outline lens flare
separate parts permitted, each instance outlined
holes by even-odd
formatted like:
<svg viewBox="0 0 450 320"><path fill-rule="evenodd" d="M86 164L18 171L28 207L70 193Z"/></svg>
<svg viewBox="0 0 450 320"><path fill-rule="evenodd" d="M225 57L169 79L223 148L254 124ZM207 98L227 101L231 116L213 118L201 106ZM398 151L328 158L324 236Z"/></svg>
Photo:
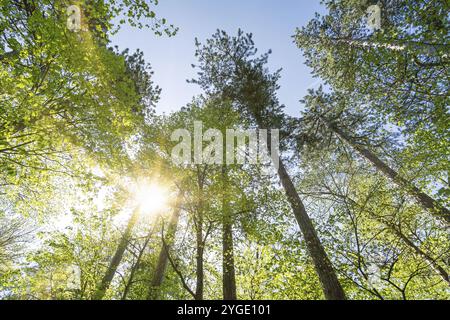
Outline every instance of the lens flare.
<svg viewBox="0 0 450 320"><path fill-rule="evenodd" d="M168 190L162 186L155 183L144 183L138 185L136 189L134 196L136 204L140 209L142 214L154 214L159 212L167 207L168 200L169 196Z"/></svg>

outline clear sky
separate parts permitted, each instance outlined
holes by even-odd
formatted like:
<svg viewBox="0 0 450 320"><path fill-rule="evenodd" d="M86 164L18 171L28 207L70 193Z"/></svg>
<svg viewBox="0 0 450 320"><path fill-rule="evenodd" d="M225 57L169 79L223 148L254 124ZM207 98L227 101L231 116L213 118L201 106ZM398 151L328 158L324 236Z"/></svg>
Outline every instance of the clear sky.
<svg viewBox="0 0 450 320"><path fill-rule="evenodd" d="M314 16L315 12L324 13L324 9L319 0L161 0L155 11L159 16L167 18L169 22L180 28L179 33L174 37L157 37L147 30L124 27L113 39L113 44L118 45L120 49L129 48L133 51L139 47L144 53L146 61L150 62L155 72L154 80L163 90L161 100L156 108L158 113L174 111L189 103L193 96L202 92L196 85L186 83L186 79L190 79L195 76L195 72L191 65L196 62L194 55L194 40L196 36L201 42L212 35L217 28L222 29L233 35L237 33L238 27L244 31L253 33L255 44L258 48L260 53L272 49L269 68L273 71L279 68L283 68L279 94L280 102L286 105L286 111L292 115L297 115L301 107L299 101L311 86L318 87L318 81L312 78L309 69L305 66L301 51L294 45L292 37L296 28L304 25Z"/></svg>

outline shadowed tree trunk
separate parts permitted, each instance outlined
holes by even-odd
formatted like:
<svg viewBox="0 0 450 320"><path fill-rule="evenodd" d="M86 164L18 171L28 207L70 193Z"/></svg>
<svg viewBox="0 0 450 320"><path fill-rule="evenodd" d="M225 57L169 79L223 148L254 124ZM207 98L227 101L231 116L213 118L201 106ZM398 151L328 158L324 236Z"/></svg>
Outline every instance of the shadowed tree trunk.
<svg viewBox="0 0 450 320"><path fill-rule="evenodd" d="M229 186L228 181L228 174L226 166L224 164L222 167L223 191L222 207L223 221L222 239L223 247L223 300L237 300L235 274L233 242L232 225L233 224L230 210L228 190Z"/></svg>
<svg viewBox="0 0 450 320"><path fill-rule="evenodd" d="M123 257L123 255L129 242L133 229L138 219L139 215L139 209L135 209L132 215L129 220L125 231L121 238L121 239L115 253L105 274L94 296L94 300L101 300L104 296L106 292L109 287L119 265Z"/></svg>
<svg viewBox="0 0 450 320"><path fill-rule="evenodd" d="M204 188L205 170L201 171L199 166L197 169L197 181L199 192L199 196L197 210L194 221L195 221L196 243L196 281L195 300L203 300L204 290L204 244L205 246L204 239L203 231L204 217Z"/></svg>
<svg viewBox="0 0 450 320"><path fill-rule="evenodd" d="M321 283L325 298L329 300L346 300L345 293L338 279L335 271L319 239L314 226L309 216L306 211L305 207L297 192L295 187L285 167L281 157L279 157L279 162L277 171L288 200L301 231L304 237L308 252L312 259L317 274ZM271 153L272 140L270 130L267 130L268 134L267 148L269 153ZM260 130L262 126L262 121L257 120Z"/></svg>
<svg viewBox="0 0 450 320"><path fill-rule="evenodd" d="M380 171L400 187L417 200L420 205L436 217L444 221L445 223L450 224L450 211L434 199L423 192L412 183L408 181L397 172L390 167L372 152L359 144L347 134L333 123L328 121L322 117L320 117L323 123L333 132L344 141L358 152L362 156L370 162Z"/></svg>
<svg viewBox="0 0 450 320"><path fill-rule="evenodd" d="M204 253L203 230L203 211L199 210L197 218L196 237L196 283L195 300L203 300L204 276L204 265L203 261Z"/></svg>
<svg viewBox="0 0 450 320"><path fill-rule="evenodd" d="M298 194L292 181L285 168L283 163L280 158L278 173L285 192L301 231L305 239L306 245L309 253L312 258L313 262L324 292L325 298L329 300L342 300L346 299L345 294L342 288L331 263L318 237L315 229Z"/></svg>
<svg viewBox="0 0 450 320"><path fill-rule="evenodd" d="M165 273L169 259L168 255L168 251L175 238L177 228L181 210L179 201L175 207L174 207L170 222L168 227L166 239L166 247L162 245L156 266L150 285L148 297L148 300L155 300L159 298L160 288L164 278Z"/></svg>

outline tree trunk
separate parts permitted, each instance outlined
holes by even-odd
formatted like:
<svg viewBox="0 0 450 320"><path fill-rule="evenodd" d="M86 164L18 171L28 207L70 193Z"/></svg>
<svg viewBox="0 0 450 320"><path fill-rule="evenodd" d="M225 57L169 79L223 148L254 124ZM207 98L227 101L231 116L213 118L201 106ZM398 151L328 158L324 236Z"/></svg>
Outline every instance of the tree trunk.
<svg viewBox="0 0 450 320"><path fill-rule="evenodd" d="M196 283L195 300L203 300L204 286L204 264L203 260L204 256L204 241L203 237L204 209L204 202L203 198L204 196L203 192L204 182L204 174L200 173L199 168L197 169L198 177L199 197L199 201L196 216L195 218L196 224Z"/></svg>
<svg viewBox="0 0 450 320"><path fill-rule="evenodd" d="M129 277L124 289L121 300L126 300L128 294L131 287L133 283L134 277L136 273L140 266L141 260L146 248L148 247L148 243L149 243L155 231L156 226L153 226L149 232L146 238L143 246L140 250L137 258L135 263L131 269Z"/></svg>
<svg viewBox="0 0 450 320"><path fill-rule="evenodd" d="M445 49L445 44L436 44L424 42L416 41L395 41L387 42L373 41L369 39L358 39L327 37L322 37L320 40L331 41L338 45L342 44L348 47L358 47L363 49L372 48L376 49L381 48L399 52L403 51L407 51L416 56L422 54L432 56L436 54L438 48Z"/></svg>
<svg viewBox="0 0 450 320"><path fill-rule="evenodd" d="M223 221L223 232L222 236L223 250L223 300L237 300L236 288L234 260L233 241L232 226L233 223L231 215L228 194L228 174L226 166L224 164L222 167L223 191L222 207Z"/></svg>
<svg viewBox="0 0 450 320"><path fill-rule="evenodd" d="M317 235L316 231L296 190L287 172L281 159L279 161L278 174L297 221L305 240L308 251L312 259L321 284L326 299L331 300L344 300L346 299L344 291L340 284L336 274L328 257Z"/></svg>
<svg viewBox="0 0 450 320"><path fill-rule="evenodd" d="M204 275L204 267L203 260L204 254L203 231L203 226L202 228L203 220L203 213L201 212L198 217L198 224L196 232L196 242L197 246L196 253L196 285L195 300L203 300Z"/></svg>
<svg viewBox="0 0 450 320"><path fill-rule="evenodd" d="M197 240L197 247L196 260L197 266L196 268L197 284L195 288L195 300L203 300L203 280L204 276L203 267L203 258L204 250L203 245L204 247L203 240L203 228L200 222L204 220L200 216L198 220L199 221L199 225L197 228L196 236Z"/></svg>
<svg viewBox="0 0 450 320"><path fill-rule="evenodd" d="M334 124L321 117L320 118L327 127L364 157L375 166L375 167L389 178L401 188L405 190L408 194L414 197L422 207L429 211L433 215L442 220L446 223L450 225L450 213L448 209L441 205L435 200L420 190L412 183L400 176L399 173L391 168L373 153L357 143L348 135Z"/></svg>
<svg viewBox="0 0 450 320"><path fill-rule="evenodd" d="M313 261L315 269L320 281L324 295L327 300L345 300L346 298L345 293L339 281L331 263L318 237L314 226L310 218L307 213L303 203L300 198L281 158L279 158L278 170L278 174L287 197L287 199L290 204L297 222L304 237L307 249ZM271 151L271 143L272 145L270 130L268 130L268 136L267 147L269 154ZM257 121L260 129L262 126L260 121Z"/></svg>
<svg viewBox="0 0 450 320"><path fill-rule="evenodd" d="M120 242L113 257L107 270L94 296L94 300L101 300L104 296L111 283L117 269L122 259L127 246L131 236L132 230L137 221L139 214L139 209L135 209L135 210L129 220L125 231L121 238Z"/></svg>
<svg viewBox="0 0 450 320"><path fill-rule="evenodd" d="M174 208L168 228L167 233L166 239L167 247L162 246L160 252L154 273L151 282L148 296L148 300L155 300L159 298L160 287L163 281L168 262L168 251L175 238L177 228L181 210L181 209L178 203Z"/></svg>
<svg viewBox="0 0 450 320"><path fill-rule="evenodd" d="M131 289L132 283L133 285L134 276L140 265L140 260L142 256L141 253L143 253L144 250L142 250L139 255L135 264L132 266L129 277L123 291L122 295L121 300L126 300L130 289Z"/></svg>

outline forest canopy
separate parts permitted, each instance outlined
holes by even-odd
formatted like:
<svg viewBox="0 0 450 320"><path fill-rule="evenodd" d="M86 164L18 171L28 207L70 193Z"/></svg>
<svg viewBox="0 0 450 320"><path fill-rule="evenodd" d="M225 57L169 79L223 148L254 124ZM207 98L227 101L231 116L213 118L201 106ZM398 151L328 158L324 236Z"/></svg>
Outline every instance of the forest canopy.
<svg viewBox="0 0 450 320"><path fill-rule="evenodd" d="M167 12L161 17L157 0L0 0L0 300L381 300L450 300L450 195L449 2L444 0L322 0L325 10L291 32L291 41L315 78L322 80L322 86L309 90L295 108L295 117L279 99L281 72L270 67L271 51L261 53L250 29L231 32L219 29L203 41L192 35L193 76L185 85L194 86L202 92L170 113L157 112L162 90L150 63L152 55L117 46L112 39L123 27L145 30L148 37L177 37L182 30Z"/></svg>

